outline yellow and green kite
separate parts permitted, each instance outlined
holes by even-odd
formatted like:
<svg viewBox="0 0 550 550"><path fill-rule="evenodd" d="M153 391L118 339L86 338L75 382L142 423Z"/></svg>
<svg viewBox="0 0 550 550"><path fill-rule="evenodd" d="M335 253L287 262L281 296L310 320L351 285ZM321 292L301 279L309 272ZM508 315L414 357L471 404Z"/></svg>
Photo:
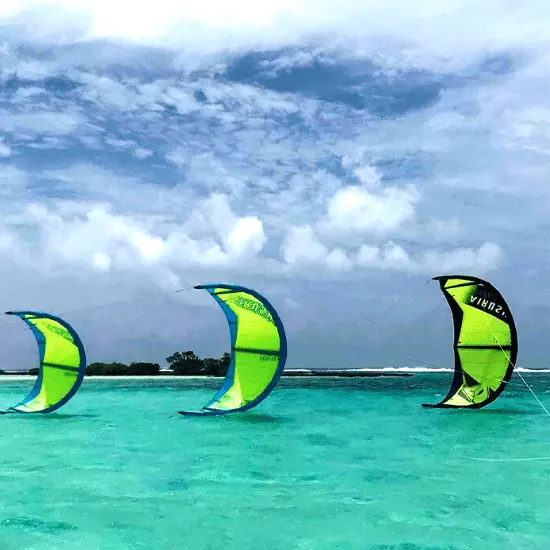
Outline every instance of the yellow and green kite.
<svg viewBox="0 0 550 550"><path fill-rule="evenodd" d="M26 398L19 403L9 408L4 413L12 412L33 413L48 413L58 409L69 401L78 390L84 378L86 367L86 359L83 345L77 333L68 323L60 318L46 313L30 311L5 312L20 318L30 327L37 341L39 356L39 373L34 387Z"/></svg>
<svg viewBox="0 0 550 550"><path fill-rule="evenodd" d="M223 284L198 285L194 288L207 290L219 304L226 316L229 325L231 344L231 359L227 374L221 387L212 400L199 411L179 411L183 415L217 415L248 410L257 405L269 395L277 383L284 368L287 351L287 343L283 325L276 311L269 301L255 291L241 286Z"/></svg>
<svg viewBox="0 0 550 550"><path fill-rule="evenodd" d="M516 363L518 348L517 332L511 312L508 305L500 293L491 283L475 277L457 275L436 277L451 309L454 323L454 343L455 371L449 392L441 402L436 404L423 404L424 407L447 408L481 408L494 401L505 390Z"/></svg>

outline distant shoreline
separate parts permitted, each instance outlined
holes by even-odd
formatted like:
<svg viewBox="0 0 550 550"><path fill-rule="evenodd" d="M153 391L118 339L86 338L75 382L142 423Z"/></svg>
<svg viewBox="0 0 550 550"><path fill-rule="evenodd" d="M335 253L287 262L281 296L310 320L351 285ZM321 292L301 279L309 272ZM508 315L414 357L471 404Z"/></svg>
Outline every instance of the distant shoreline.
<svg viewBox="0 0 550 550"><path fill-rule="evenodd" d="M452 373L453 369L418 369L407 371L406 367L402 370L396 368L391 370L357 369L290 369L283 372L282 378L363 378L386 377L410 377L416 374L441 374ZM97 379L98 381L119 380L160 380L165 381L172 380L192 380L223 379L223 376L200 375L180 375L163 373L156 375L87 375L84 380L88 381ZM19 373L13 372L0 373L0 383L21 380L36 380L37 375L24 372ZM531 369L519 368L517 371L527 373L546 374L550 373L550 369Z"/></svg>
<svg viewBox="0 0 550 550"><path fill-rule="evenodd" d="M379 371L375 370L345 369L290 369L283 372L282 377L286 378L291 377L344 377L348 378L383 377L409 377L414 374L411 373ZM209 375L181 375L160 373L156 375L86 375L85 380L96 379L111 379L115 380L134 379L160 379L164 380L175 379L189 379L198 380L212 378L223 378L223 376L218 377ZM25 372L18 373L13 371L8 373L0 373L0 381L9 381L27 379L35 379L36 375Z"/></svg>
<svg viewBox="0 0 550 550"><path fill-rule="evenodd" d="M282 373L282 377L395 377L412 376L412 373L394 372L396 371L389 372L380 370L344 369L290 369Z"/></svg>

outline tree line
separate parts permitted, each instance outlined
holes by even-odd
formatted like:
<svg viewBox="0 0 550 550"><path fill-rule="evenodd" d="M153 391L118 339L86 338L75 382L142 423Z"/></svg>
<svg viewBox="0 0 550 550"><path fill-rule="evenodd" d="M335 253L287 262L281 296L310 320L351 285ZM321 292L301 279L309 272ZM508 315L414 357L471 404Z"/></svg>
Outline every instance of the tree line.
<svg viewBox="0 0 550 550"><path fill-rule="evenodd" d="M225 352L221 358L200 358L192 350L177 352L165 359L172 372L167 373L163 371L163 374L168 374L188 376L225 376L228 369L231 355ZM150 376L159 374L161 369L160 364L147 362L135 362L128 364L117 362L105 363L99 362L89 363L86 369L86 376L92 376L96 375L103 376L122 376L126 375L130 376L141 375Z"/></svg>
<svg viewBox="0 0 550 550"><path fill-rule="evenodd" d="M229 366L231 357L229 353L224 353L221 358L200 358L192 350L177 352L166 358L170 371L163 370L162 374L186 376L225 376ZM146 376L157 375L161 373L161 365L157 363L145 362L134 362L127 364L116 362L107 363L101 362L94 362L87 365L86 376L129 376L142 375ZM0 374L23 374L38 375L39 369L35 367L25 371L5 371L0 368Z"/></svg>

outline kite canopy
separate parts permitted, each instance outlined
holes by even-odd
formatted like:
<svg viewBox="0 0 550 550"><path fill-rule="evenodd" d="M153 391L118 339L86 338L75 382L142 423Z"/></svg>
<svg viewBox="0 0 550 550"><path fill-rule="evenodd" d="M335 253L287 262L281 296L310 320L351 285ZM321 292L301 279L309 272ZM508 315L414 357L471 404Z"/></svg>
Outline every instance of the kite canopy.
<svg viewBox="0 0 550 550"><path fill-rule="evenodd" d="M5 314L18 316L30 327L37 341L40 361L38 378L33 389L25 399L13 407L9 407L8 412L47 413L58 409L70 400L78 390L84 377L86 366L86 359L83 345L79 337L72 327L62 319L46 313L29 311L18 311Z"/></svg>
<svg viewBox="0 0 550 550"><path fill-rule="evenodd" d="M499 291L489 283L474 276L437 276L433 280L438 280L452 312L454 324L454 342L455 370L451 387L447 395L440 403L432 405L423 404L424 407L448 408L480 408L494 401L504 390L512 374L516 362L518 347L516 328L510 309Z"/></svg>
<svg viewBox="0 0 550 550"><path fill-rule="evenodd" d="M240 286L217 284L215 285L199 285L194 288L207 290L219 304L226 316L229 325L231 341L231 360L225 380L214 398L199 411L179 411L184 415L216 415L247 410L257 405L269 395L275 386L284 368L287 350L286 337L282 323L276 311L268 300L255 291Z"/></svg>

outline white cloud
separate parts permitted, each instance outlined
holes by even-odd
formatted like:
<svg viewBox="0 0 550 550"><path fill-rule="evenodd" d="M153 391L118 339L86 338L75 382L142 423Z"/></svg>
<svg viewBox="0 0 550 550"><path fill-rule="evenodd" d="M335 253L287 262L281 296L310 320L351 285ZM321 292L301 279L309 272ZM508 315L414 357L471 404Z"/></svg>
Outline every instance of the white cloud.
<svg viewBox="0 0 550 550"><path fill-rule="evenodd" d="M8 166L0 164L0 213L11 213L15 207L23 201L28 200L27 186L28 182L27 174L23 171L12 166Z"/></svg>
<svg viewBox="0 0 550 550"><path fill-rule="evenodd" d="M156 215L162 218L190 210L190 204L194 199L194 195L190 189L178 185L167 188L161 185L153 178L149 181L136 175L129 175L119 167L112 169L99 165L83 162L76 163L65 169L54 169L42 171L39 175L49 181L51 185L69 195L83 201L106 203L112 204L121 211L129 215L138 214Z"/></svg>
<svg viewBox="0 0 550 550"><path fill-rule="evenodd" d="M410 273L431 275L458 272L474 273L483 275L499 267L503 254L499 246L493 243L484 243L478 249L466 248L457 248L445 251L431 250L424 251L413 257L402 247L394 243L389 243L383 247L364 245L359 249L357 256L358 266L397 270Z"/></svg>
<svg viewBox="0 0 550 550"><path fill-rule="evenodd" d="M229 254L238 258L248 254L254 256L261 252L266 240L262 222L256 217L246 217L237 220L229 232L224 237L224 243Z"/></svg>
<svg viewBox="0 0 550 550"><path fill-rule="evenodd" d="M341 248L331 249L321 242L311 226L298 226L290 229L283 244L282 255L287 265L301 273L307 272L310 268L316 268L320 271L309 272L311 277L320 276L324 273L344 273L351 270L378 269L417 274L429 274L459 271L472 272L482 275L499 267L503 254L499 246L493 243L484 243L478 249L468 248L454 248L446 251L427 249L412 255L402 246L391 241L382 246L363 244L357 249L347 251Z"/></svg>
<svg viewBox="0 0 550 550"><path fill-rule="evenodd" d="M92 266L97 269L101 271L109 271L112 263L110 257L106 254L102 252L95 252L92 256Z"/></svg>
<svg viewBox="0 0 550 550"><path fill-rule="evenodd" d="M412 263L408 253L400 246L393 243L390 243L382 249L378 247L370 245L363 245L359 250L357 256L358 265L365 267L376 267L386 269L396 269L404 271L409 271Z"/></svg>
<svg viewBox="0 0 550 550"><path fill-rule="evenodd" d="M460 238L463 245L472 235L462 229L463 216L439 220L430 215L436 203L424 187L435 184L431 175L420 185L382 179L384 168L375 168L373 162L410 153L417 143L430 153L447 151L440 138L449 131L445 115L453 111L453 100L397 120L374 120L369 115L353 110L354 136L341 129L353 116L346 106L301 97L296 94L269 92L252 85L187 80L165 77L144 82L134 77L107 76L81 67L71 75L80 85L78 96L94 103L93 110L74 107L75 95L54 104L67 116L76 115L70 132L79 129L77 139L111 154L115 151L145 161L166 157L168 167L144 163L147 175L136 170L112 170L102 155L101 166L77 161L69 168L40 171L39 178L53 182L56 190L68 193L88 209L83 212L60 212L62 201L47 206L59 235L39 230L47 243L61 243L45 247L62 262L80 262L109 273L133 267L147 269L161 267L176 273L187 265L227 268L255 264L257 270L265 269L267 258L281 263L287 273L315 265L328 268L333 274L372 268L415 272L440 261L450 262L455 252L445 250L446 237ZM25 113L9 114L8 132L26 131L29 139L46 131L62 134L63 130L46 128L56 113L49 112L33 126L31 112L39 94L28 96L30 108L20 104ZM344 174L335 175L323 167L328 159L340 159ZM181 115L194 115L186 119L164 115L166 103ZM439 240L442 253L425 246L425 240ZM166 180L167 168L177 171L182 181ZM464 266L473 263L467 249L458 256ZM207 103L196 102L194 93L198 89L204 92ZM302 126L291 123L286 116L299 114ZM457 123L453 128L463 137L468 133ZM454 136L449 137L448 149L452 148ZM357 131L368 121L364 131Z"/></svg>
<svg viewBox="0 0 550 550"><path fill-rule="evenodd" d="M375 192L356 186L345 186L338 190L330 200L328 206L327 220L324 225L325 230L343 234L350 233L386 233L397 230L404 224L414 219L415 211L414 207L419 198L419 193L412 185L402 189L395 187L386 187Z"/></svg>
<svg viewBox="0 0 550 550"><path fill-rule="evenodd" d="M197 210L209 228L210 235L194 238L186 233L183 225L171 224L168 229L158 226L154 217L133 217L114 213L111 209L101 205L69 203L60 203L57 207L35 204L28 205L23 212L6 217L2 229L2 248L12 247L11 254L23 262L31 258L46 270L57 268L72 270L76 267L104 272L125 270L155 273L171 273L175 279L188 266L198 268L206 266L237 266L243 262L248 262L261 252L266 239L261 221L256 216L238 217L233 214L224 197L215 196L200 203ZM27 230L31 227L38 233L38 239L27 240Z"/></svg>
<svg viewBox="0 0 550 550"><path fill-rule="evenodd" d="M424 270L428 270L432 272L450 273L460 271L479 273L484 274L499 267L503 257L503 251L497 244L485 242L478 249L466 248L459 248L444 252L436 251L426 251L421 254L419 263L424 266Z"/></svg>
<svg viewBox="0 0 550 550"><path fill-rule="evenodd" d="M365 166L360 166L355 169L354 173L360 181L362 185L369 187L373 187L378 186L379 182L379 176L375 168L371 166L367 165Z"/></svg>
<svg viewBox="0 0 550 550"><path fill-rule="evenodd" d="M12 154L12 150L9 146L5 144L4 140L0 138L0 157L4 158L8 157Z"/></svg>
<svg viewBox="0 0 550 550"><path fill-rule="evenodd" d="M304 268L327 268L332 271L339 272L346 271L352 268L352 263L343 250L339 248L330 250L323 244L319 240L310 226L306 225L291 228L288 233L282 248L282 253L284 261L290 266L296 268L300 271Z"/></svg>
<svg viewBox="0 0 550 550"><path fill-rule="evenodd" d="M139 147L138 147L132 151L135 157L141 160L145 159L153 155L153 152L147 149Z"/></svg>
<svg viewBox="0 0 550 550"><path fill-rule="evenodd" d="M12 23L24 24L27 38L56 41L87 40L106 38L151 45L183 46L191 53L244 47L259 44L273 46L283 43L292 43L306 36L340 34L340 43L354 41L364 50L383 51L394 66L411 58L425 61L428 54L434 59L454 56L455 60L483 50L498 50L525 44L529 46L546 40L549 16L546 4L541 0L524 4L511 4L505 0L488 0L481 5L473 0L448 0L423 2L421 7L402 0L379 0L368 2L357 0L344 0L336 4L328 0L304 0L298 4L289 0L271 0L259 3L248 0L236 0L230 3L218 0L175 2L164 0L138 3L120 0L115 4L107 0L49 0L39 4L32 0L18 0L18 2L2 2L0 17L18 17ZM390 36L397 37L407 48L395 49L388 40Z"/></svg>
<svg viewBox="0 0 550 550"><path fill-rule="evenodd" d="M60 135L69 134L75 131L83 122L83 118L78 113L46 112L35 111L35 112L22 114L0 113L0 124L3 130L7 132L24 132L28 131L39 134L53 134Z"/></svg>

